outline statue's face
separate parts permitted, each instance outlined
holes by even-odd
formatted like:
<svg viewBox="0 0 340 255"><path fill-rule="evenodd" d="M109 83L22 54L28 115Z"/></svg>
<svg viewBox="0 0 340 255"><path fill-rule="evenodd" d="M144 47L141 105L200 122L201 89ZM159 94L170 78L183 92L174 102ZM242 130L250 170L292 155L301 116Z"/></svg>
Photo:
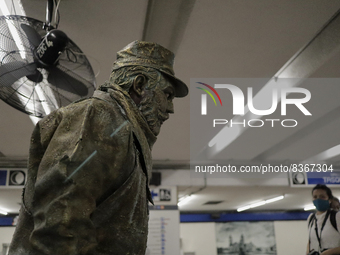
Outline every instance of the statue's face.
<svg viewBox="0 0 340 255"><path fill-rule="evenodd" d="M174 88L172 84L169 80L164 77L162 77L160 81L153 90L146 90L143 98L140 103L139 108L147 121L149 126L151 130L156 136L159 134L161 126L169 117L169 113L174 113L173 104L174 92Z"/></svg>

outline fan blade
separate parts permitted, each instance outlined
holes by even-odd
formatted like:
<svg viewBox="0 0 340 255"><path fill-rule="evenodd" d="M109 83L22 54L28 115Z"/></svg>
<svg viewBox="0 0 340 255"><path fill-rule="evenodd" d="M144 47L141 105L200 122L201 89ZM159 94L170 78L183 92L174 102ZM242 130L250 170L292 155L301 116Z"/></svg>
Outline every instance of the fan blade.
<svg viewBox="0 0 340 255"><path fill-rule="evenodd" d="M32 75L36 74L37 69L36 71L37 66L34 62L32 63L27 63L20 61L14 61L16 62L5 63L7 64L2 64L0 67L0 86L6 86L4 87L10 86L19 79L25 76Z"/></svg>
<svg viewBox="0 0 340 255"><path fill-rule="evenodd" d="M39 34L34 28L30 26L25 24L21 24L21 27L24 31L27 37L27 38L34 47L36 47L40 44L41 40L41 36Z"/></svg>
<svg viewBox="0 0 340 255"><path fill-rule="evenodd" d="M61 70L57 67L52 67L53 68L49 69L50 72L48 78L48 82L56 87L56 88L64 90L80 96L86 96L88 93L88 89L85 84L70 75L66 72L62 70Z"/></svg>

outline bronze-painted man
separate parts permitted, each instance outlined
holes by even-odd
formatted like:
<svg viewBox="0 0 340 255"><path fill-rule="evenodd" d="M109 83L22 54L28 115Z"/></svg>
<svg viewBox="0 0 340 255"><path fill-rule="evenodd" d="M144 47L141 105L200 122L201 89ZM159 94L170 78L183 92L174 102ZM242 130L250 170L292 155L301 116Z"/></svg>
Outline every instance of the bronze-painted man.
<svg viewBox="0 0 340 255"><path fill-rule="evenodd" d="M116 255L136 254L141 255L145 253L148 228L148 201L152 201L148 185L152 166L151 149L163 123L173 111L172 97L185 97L188 92L187 86L174 76L173 67L174 54L159 45L147 42L135 41L119 52L109 81L98 88L92 98L81 100L71 104L52 113L38 123L32 135L28 168L28 179L23 195L23 202L16 231L10 247L9 255L40 255L44 254L67 255Z"/></svg>

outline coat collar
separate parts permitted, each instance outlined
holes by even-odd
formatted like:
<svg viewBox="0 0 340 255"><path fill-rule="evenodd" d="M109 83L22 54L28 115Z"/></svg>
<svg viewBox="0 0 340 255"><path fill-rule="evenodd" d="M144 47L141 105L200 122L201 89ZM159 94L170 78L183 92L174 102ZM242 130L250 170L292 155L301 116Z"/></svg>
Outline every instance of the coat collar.
<svg viewBox="0 0 340 255"><path fill-rule="evenodd" d="M150 128L146 120L140 111L135 103L131 98L127 92L123 90L120 86L119 86L106 83L98 88L99 89L94 92L94 96L99 98L109 100L113 100L117 102L119 106L121 111L127 118L135 128L135 133L139 133L137 130L140 128L143 132L150 150L152 149L154 143L156 142L157 138L153 133ZM138 138L142 134L136 134Z"/></svg>

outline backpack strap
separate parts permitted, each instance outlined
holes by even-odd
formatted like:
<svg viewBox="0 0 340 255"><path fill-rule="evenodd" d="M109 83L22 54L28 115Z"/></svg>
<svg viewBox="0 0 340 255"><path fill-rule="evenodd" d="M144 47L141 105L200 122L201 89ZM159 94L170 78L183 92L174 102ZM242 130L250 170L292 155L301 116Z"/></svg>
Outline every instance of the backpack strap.
<svg viewBox="0 0 340 255"><path fill-rule="evenodd" d="M315 211L311 216L308 223L309 235L309 239L308 243L309 249L310 251L310 238L311 226L313 221L315 217Z"/></svg>
<svg viewBox="0 0 340 255"><path fill-rule="evenodd" d="M315 213L313 213L309 220L308 224L308 228L310 228L312 224L313 220L315 217Z"/></svg>
<svg viewBox="0 0 340 255"><path fill-rule="evenodd" d="M337 212L333 210L331 210L330 215L330 221L332 225L337 232L339 232L338 227L337 229L336 214Z"/></svg>

